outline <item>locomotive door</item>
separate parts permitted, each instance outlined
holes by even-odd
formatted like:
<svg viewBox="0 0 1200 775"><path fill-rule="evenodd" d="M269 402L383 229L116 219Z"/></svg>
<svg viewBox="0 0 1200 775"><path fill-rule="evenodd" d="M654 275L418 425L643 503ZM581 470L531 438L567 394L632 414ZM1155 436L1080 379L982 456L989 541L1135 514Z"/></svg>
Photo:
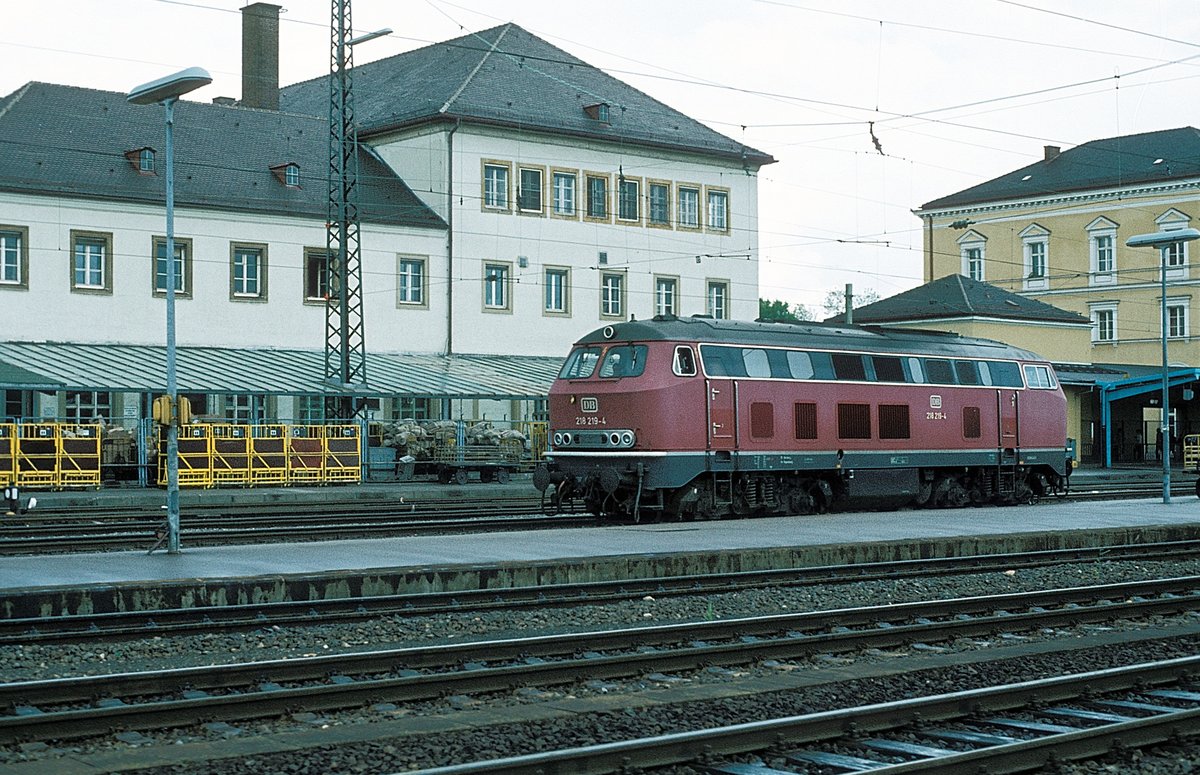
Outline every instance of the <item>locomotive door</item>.
<svg viewBox="0 0 1200 775"><path fill-rule="evenodd" d="M728 379L706 379L707 396L708 445L710 450L733 450L736 445L736 382Z"/></svg>
<svg viewBox="0 0 1200 775"><path fill-rule="evenodd" d="M1004 389L997 391L997 398L998 434L997 445L1000 450L1018 450L1020 445L1019 434L1019 394L1017 390Z"/></svg>

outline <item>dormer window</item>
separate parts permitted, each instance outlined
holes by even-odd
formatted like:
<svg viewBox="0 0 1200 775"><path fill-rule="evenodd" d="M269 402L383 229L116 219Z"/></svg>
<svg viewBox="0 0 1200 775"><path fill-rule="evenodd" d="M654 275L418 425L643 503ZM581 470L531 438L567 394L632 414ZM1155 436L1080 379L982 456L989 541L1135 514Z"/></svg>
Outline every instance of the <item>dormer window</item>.
<svg viewBox="0 0 1200 775"><path fill-rule="evenodd" d="M610 122L609 104L601 102L585 106L583 111L591 118L606 124Z"/></svg>
<svg viewBox="0 0 1200 775"><path fill-rule="evenodd" d="M299 167L296 163L289 163L278 165L271 167L272 172L281 183L290 188L300 188L300 178Z"/></svg>
<svg viewBox="0 0 1200 775"><path fill-rule="evenodd" d="M155 150L149 146L127 151L124 155L125 157L139 174L150 175L156 174L155 165Z"/></svg>

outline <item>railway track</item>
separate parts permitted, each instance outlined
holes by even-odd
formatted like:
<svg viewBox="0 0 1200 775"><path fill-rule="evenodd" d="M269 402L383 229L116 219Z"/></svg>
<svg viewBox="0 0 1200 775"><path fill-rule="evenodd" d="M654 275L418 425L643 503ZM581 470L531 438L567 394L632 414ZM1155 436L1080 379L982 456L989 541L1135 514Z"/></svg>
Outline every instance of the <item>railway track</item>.
<svg viewBox="0 0 1200 775"><path fill-rule="evenodd" d="M326 502L207 507L186 508L180 536L190 545L195 546L281 541L346 539L392 535L407 535L537 529L595 523L593 518L569 510L553 515L542 514L538 497L498 497L477 499L436 500L401 503ZM58 511L42 510L0 522L0 555L135 549L152 546L163 524L162 509L133 511L123 508L101 506Z"/></svg>
<svg viewBox="0 0 1200 775"><path fill-rule="evenodd" d="M510 691L515 686L532 687L754 663L885 648L1117 620L1174 615L1200 609L1200 576L1097 586L703 622L387 650L294 659L0 684L0 743L74 739L104 734L112 729L145 730L194 725L197 719L231 721L275 716L297 710L330 710L381 702L408 702L453 694Z"/></svg>
<svg viewBox="0 0 1200 775"><path fill-rule="evenodd" d="M1099 757L1117 747L1145 747L1200 733L1200 690L1187 676L1200 669L1200 657L1190 657L801 716L768 719L736 725L416 771L416 775L532 775L536 773L567 772L589 775L646 770L650 768L695 764L715 775L783 775L819 772L866 772L884 775L980 772L1003 773L1030 771L1050 763Z"/></svg>
<svg viewBox="0 0 1200 775"><path fill-rule="evenodd" d="M109 640L206 632L246 630L265 627L359 621L381 616L414 616L467 611L595 604L653 596L721 594L747 589L861 582L1033 568L1076 563L1113 562L1130 560L1157 561L1191 558L1200 554L1200 540L1126 545L814 567L517 587L199 607L0 619L0 645Z"/></svg>

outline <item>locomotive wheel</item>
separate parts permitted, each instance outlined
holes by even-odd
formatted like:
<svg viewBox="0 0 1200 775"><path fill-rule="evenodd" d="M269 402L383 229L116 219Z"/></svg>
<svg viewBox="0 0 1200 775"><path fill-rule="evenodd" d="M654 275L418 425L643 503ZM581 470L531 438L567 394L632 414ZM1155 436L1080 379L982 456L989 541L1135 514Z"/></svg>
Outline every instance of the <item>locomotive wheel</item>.
<svg viewBox="0 0 1200 775"><path fill-rule="evenodd" d="M508 470L501 468L496 473L496 481L502 484L507 484L510 480L510 474Z"/></svg>
<svg viewBox="0 0 1200 775"><path fill-rule="evenodd" d="M460 468L455 471L453 475L453 481L459 485L463 485L468 482L469 474L466 469Z"/></svg>

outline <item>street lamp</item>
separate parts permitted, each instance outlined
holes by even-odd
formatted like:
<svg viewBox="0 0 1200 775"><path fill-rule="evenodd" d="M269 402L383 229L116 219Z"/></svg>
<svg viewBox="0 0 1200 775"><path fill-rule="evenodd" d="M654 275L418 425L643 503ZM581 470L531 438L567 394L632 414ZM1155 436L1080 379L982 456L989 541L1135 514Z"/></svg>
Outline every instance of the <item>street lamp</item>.
<svg viewBox="0 0 1200 775"><path fill-rule="evenodd" d="M197 66L138 86L127 95L128 102L140 105L159 103L165 108L165 137L166 159L165 185L166 215L166 316L167 390L170 408L167 447L167 528L168 554L180 554L179 458L178 452L179 418L176 371L175 307L176 273L174 238L174 174L173 121L174 105L180 96L211 83L212 79L207 71Z"/></svg>
<svg viewBox="0 0 1200 775"><path fill-rule="evenodd" d="M1174 245L1200 239L1200 231L1194 228L1180 229L1132 236L1125 244L1130 247L1157 247L1160 251L1161 313L1162 409L1160 427L1162 442L1163 487L1163 504L1170 504L1170 461L1171 447L1170 440L1169 371L1167 343L1169 334L1166 290L1167 282L1167 251Z"/></svg>

